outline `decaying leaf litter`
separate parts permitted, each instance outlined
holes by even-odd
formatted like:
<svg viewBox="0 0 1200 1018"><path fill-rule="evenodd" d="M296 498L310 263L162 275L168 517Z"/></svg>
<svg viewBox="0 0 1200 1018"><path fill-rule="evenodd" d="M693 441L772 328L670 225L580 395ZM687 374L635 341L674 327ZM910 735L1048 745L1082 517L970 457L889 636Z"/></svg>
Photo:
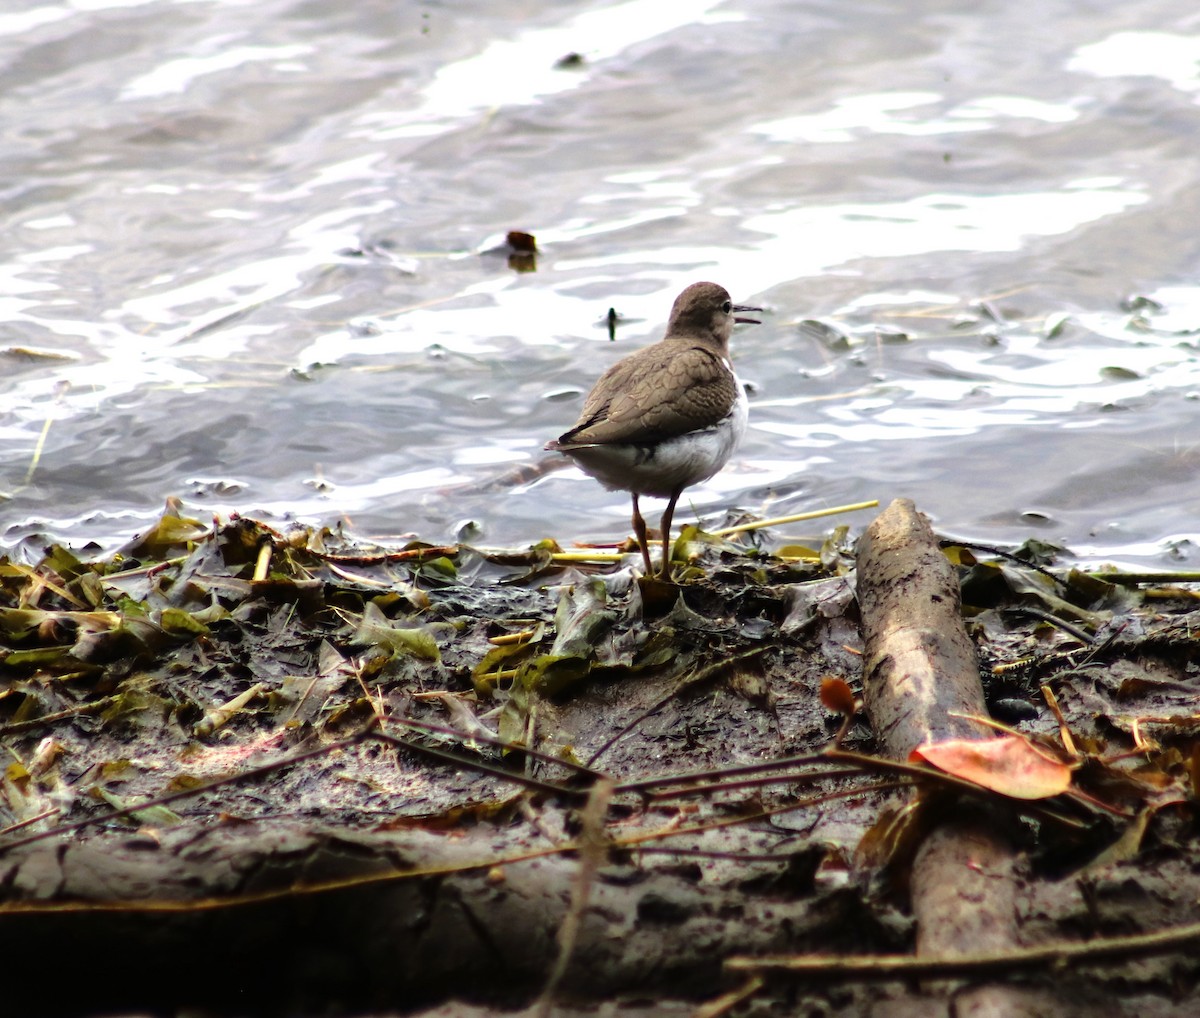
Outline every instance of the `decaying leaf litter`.
<svg viewBox="0 0 1200 1018"><path fill-rule="evenodd" d="M197 928L247 991L283 1010L314 1010L314 1000L410 1007L462 994L506 1004L528 1000L560 959L557 994L595 1000L632 992L692 1000L728 992L748 955L837 951L862 957L906 951L914 933L903 890L921 812L902 806L915 788L951 790L1009 818L1022 854L1021 944L1038 946L1195 922L1200 883L1191 871L1199 758L1194 592L1185 585L1150 588L1054 565L1054 550L1030 545L1010 557L951 547L992 716L1012 725L1014 753L1049 761L1050 783L1031 796L1001 767L982 778L960 759L935 778L926 763L885 760L863 716L846 726L818 694L834 680L860 689L862 665L851 544L843 529L806 557L797 547L742 547L688 530L677 584L635 582L627 571L556 562L552 543L504 555L463 547L366 548L337 533L299 529L283 534L246 518L207 526L169 511L152 530L99 563L54 547L39 564L0 563L0 727L7 753L0 854L6 889L2 929L27 946L67 930L120 927L140 949L196 951ZM235 915L278 941L277 911L300 909L337 929L366 902L389 936L365 939L351 926L330 945L291 955L266 990L230 961L223 923ZM1120 966L1113 975L1142 1013L1170 1013L1194 983L1194 970L1172 953ZM891 999L894 984L792 985L775 975L745 996L770 1009L803 999L852 1013ZM602 775L613 782L589 906L570 911L582 842L577 816ZM568 953L554 937L573 913L576 930ZM473 988L454 981L457 963L480 975ZM179 939L162 938L164 907Z"/></svg>

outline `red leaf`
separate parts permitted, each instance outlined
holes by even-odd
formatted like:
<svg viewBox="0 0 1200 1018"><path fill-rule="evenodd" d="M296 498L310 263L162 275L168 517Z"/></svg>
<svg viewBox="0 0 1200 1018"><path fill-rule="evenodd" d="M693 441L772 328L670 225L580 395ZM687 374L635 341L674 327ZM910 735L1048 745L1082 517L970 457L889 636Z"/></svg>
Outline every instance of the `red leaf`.
<svg viewBox="0 0 1200 1018"><path fill-rule="evenodd" d="M944 772L1011 797L1026 800L1046 798L1067 791L1071 782L1071 767L1018 735L1008 735L999 738L979 740L951 740L919 746L910 753L910 761L923 761Z"/></svg>

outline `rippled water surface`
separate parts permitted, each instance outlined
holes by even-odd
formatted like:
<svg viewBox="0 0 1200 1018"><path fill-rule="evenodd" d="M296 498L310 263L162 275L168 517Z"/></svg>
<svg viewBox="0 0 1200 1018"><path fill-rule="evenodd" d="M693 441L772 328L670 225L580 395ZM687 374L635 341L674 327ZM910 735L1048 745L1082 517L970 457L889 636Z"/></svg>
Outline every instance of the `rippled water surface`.
<svg viewBox="0 0 1200 1018"><path fill-rule="evenodd" d="M465 527L483 544L619 537L628 531L628 501L571 469L536 475L543 443L574 421L584 392L609 362L658 336L675 293L705 277L768 309L762 325L738 331L734 358L751 391L751 430L731 464L680 508L680 521L737 507L774 515L872 498L912 497L947 532L995 544L1037 536L1066 543L1076 555L1169 565L1197 557L1200 387L1200 14L1183 0L1120 5L953 3L719 2L319 3L306 0L71 0L0 13L0 194L0 542L36 549L48 538L111 544L130 535L178 495L187 511L349 524L361 535L451 539ZM536 272L516 272L498 247L512 228L538 236ZM624 316L614 343L600 321L611 306Z"/></svg>

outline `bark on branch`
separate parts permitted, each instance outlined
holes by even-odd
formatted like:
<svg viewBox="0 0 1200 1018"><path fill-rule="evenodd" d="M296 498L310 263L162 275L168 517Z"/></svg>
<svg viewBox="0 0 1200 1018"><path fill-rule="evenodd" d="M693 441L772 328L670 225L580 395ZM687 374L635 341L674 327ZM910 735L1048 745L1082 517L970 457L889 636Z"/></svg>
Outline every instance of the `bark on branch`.
<svg viewBox="0 0 1200 1018"><path fill-rule="evenodd" d="M986 738L991 734L987 727L951 714L987 715L974 647L962 623L958 576L940 548L925 518L918 513L910 500L896 500L866 529L858 548L858 592L865 645L863 686L865 706L881 750L895 759L904 759L920 743L952 738Z"/></svg>
<svg viewBox="0 0 1200 1018"><path fill-rule="evenodd" d="M958 578L925 519L908 500L895 500L867 529L858 548L858 591L864 638L864 705L882 750L895 759L905 759L921 743L958 738L990 738L993 733L980 723L956 715L986 716L987 711L975 651L962 620ZM963 807L926 837L914 860L911 883L912 909L918 925L916 954L939 957L1004 952L1017 947L1012 847L985 807ZM955 1004L960 1014L1026 1015L1030 1002L1025 992L1008 986L977 986L962 993Z"/></svg>

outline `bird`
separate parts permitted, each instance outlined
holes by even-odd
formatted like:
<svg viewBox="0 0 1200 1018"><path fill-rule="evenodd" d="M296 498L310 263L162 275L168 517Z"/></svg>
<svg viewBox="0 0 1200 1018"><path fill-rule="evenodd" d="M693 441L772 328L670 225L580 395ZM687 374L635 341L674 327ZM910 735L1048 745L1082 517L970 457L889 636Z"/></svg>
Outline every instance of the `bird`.
<svg viewBox="0 0 1200 1018"><path fill-rule="evenodd" d="M654 573L639 495L668 499L660 524L663 546L662 579L669 579L670 529L677 501L686 488L711 478L726 464L745 432L749 402L729 360L729 342L735 323L760 324L760 319L745 316L762 308L735 304L725 288L713 282L696 282L685 288L673 303L664 338L615 362L598 380L586 398L578 422L544 448L564 454L609 490L625 490L632 494L632 521L648 577Z"/></svg>

